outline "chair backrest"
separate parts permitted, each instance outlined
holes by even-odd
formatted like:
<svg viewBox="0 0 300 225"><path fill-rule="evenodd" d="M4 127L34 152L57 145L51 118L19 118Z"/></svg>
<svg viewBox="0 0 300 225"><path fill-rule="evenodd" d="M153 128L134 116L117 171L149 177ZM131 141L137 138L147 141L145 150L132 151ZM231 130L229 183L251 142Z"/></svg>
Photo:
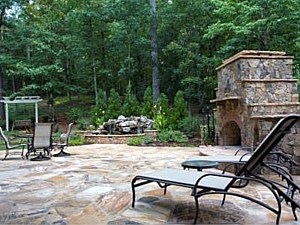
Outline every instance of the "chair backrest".
<svg viewBox="0 0 300 225"><path fill-rule="evenodd" d="M33 136L32 145L33 143L33 148L37 149L46 148L50 148L52 143L51 139L52 131L52 123L35 123L34 131Z"/></svg>
<svg viewBox="0 0 300 225"><path fill-rule="evenodd" d="M290 132L290 130L300 118L300 115L296 114L291 114L279 120L277 123L269 133L257 147L254 152L253 154L243 167L242 166L236 175L241 175L254 172L254 171L260 164L265 158L268 154L282 139L286 134Z"/></svg>
<svg viewBox="0 0 300 225"><path fill-rule="evenodd" d="M74 124L73 122L69 124L68 127L67 132L64 137L64 139L65 139L63 144L66 145L68 145L69 139L72 129L72 128Z"/></svg>
<svg viewBox="0 0 300 225"><path fill-rule="evenodd" d="M8 139L5 135L1 127L0 128L0 135L4 142L6 147L6 149L10 147L10 145Z"/></svg>

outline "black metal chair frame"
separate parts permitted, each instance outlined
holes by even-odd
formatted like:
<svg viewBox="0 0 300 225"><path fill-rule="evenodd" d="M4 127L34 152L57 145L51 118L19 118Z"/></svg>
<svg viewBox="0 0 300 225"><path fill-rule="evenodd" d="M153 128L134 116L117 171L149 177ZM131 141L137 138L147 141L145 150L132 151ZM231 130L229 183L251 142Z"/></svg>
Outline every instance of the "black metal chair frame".
<svg viewBox="0 0 300 225"><path fill-rule="evenodd" d="M33 135L31 142L32 143L28 143L28 150L26 154L26 158L28 159L30 154L32 153L37 154L35 153L39 150L41 151L39 155L31 159L33 161L49 160L51 156L52 144L52 129L53 123L35 123ZM44 132L45 131L45 134L40 134ZM46 130L43 130L43 128L46 129ZM47 152L47 157L46 155Z"/></svg>
<svg viewBox="0 0 300 225"><path fill-rule="evenodd" d="M282 139L290 130L299 119L300 115L292 114L281 119L264 139L257 147L250 159L245 162L239 169L235 175L227 175L220 173L206 173L194 171L174 169L166 169L142 175L138 175L134 177L131 183L132 189L132 207L134 207L135 201L135 188L150 183L155 182L162 188L164 188L164 194L165 194L168 186L172 185L190 188L192 189L192 196L194 197L196 210L195 211L194 223L197 223L199 208L199 198L206 195L215 194L222 194L223 196L222 205L225 201L226 195L231 195L247 199L262 206L276 214L276 224L279 224L281 213L281 196L291 203L292 208L296 221L297 219L295 212L296 208L300 208L293 198L287 196L285 192L280 190L280 188L274 185L272 181L269 181L258 176L255 172L257 168L263 164L263 161L268 154ZM278 206L275 208L260 200L247 195L247 193L243 194L234 191L235 188L242 188L247 186L251 182L255 182L261 184L271 192Z"/></svg>
<svg viewBox="0 0 300 225"><path fill-rule="evenodd" d="M53 147L56 148L57 148L61 151L58 153L52 155L55 157L64 156L68 156L71 154L67 152L65 152L65 150L68 146L69 144L69 140L73 125L74 125L74 123L70 123L68 126L67 132L63 138L64 138L64 142L60 143L53 143Z"/></svg>
<svg viewBox="0 0 300 225"><path fill-rule="evenodd" d="M10 145L8 138L6 137L1 127L0 128L0 134L4 142L6 148L6 152L4 157L3 160L5 160L9 154L9 150L10 151L14 149L20 149L20 150L22 149L21 155L24 160L24 150L27 145L26 144Z"/></svg>

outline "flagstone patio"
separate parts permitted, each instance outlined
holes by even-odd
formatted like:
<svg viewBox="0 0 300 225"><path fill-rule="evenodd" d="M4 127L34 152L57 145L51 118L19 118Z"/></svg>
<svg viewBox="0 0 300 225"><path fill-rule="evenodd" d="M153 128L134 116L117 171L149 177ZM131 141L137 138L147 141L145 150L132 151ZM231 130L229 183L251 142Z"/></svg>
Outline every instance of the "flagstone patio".
<svg viewBox="0 0 300 225"><path fill-rule="evenodd" d="M73 155L66 157L53 157L48 161L37 161L22 160L19 155L15 155L0 163L0 224L119 224L188 224L193 221L194 211L194 202L189 189L170 186L167 195L163 195L163 190L155 184L142 186L137 189L137 199L135 208L131 208L131 188L130 183L133 177L138 174L168 167L175 168L181 168L181 162L190 157L199 155L199 148L193 147L136 147L120 144L116 145L104 144L84 145L86 146L69 147L68 151ZM228 196L225 206L220 205L222 198L218 196L209 196L200 200L200 209L199 224L275 224L275 216L260 206L246 200ZM272 205L268 192L259 186L252 186L244 190L266 200ZM294 219L290 208L283 204L281 224L298 224ZM4 157L4 152L0 152L0 157Z"/></svg>

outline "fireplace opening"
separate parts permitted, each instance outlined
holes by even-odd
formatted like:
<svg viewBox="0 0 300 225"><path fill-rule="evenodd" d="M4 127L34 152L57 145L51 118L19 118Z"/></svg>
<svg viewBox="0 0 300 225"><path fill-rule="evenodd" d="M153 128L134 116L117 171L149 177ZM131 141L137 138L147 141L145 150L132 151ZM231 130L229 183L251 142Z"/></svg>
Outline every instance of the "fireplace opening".
<svg viewBox="0 0 300 225"><path fill-rule="evenodd" d="M241 146L241 130L237 123L233 121L228 121L224 126L222 130L223 138L223 145L228 146Z"/></svg>

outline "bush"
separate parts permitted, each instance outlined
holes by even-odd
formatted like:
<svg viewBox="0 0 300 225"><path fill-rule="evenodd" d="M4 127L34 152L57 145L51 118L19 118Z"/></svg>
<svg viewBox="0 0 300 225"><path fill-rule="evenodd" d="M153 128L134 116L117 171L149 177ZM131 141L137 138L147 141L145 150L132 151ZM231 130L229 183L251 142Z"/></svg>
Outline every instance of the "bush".
<svg viewBox="0 0 300 225"><path fill-rule="evenodd" d="M91 118L87 118L83 117L81 118L76 121L77 127L80 130L88 130L92 128L93 129L94 129L93 125L91 128L92 121L91 123Z"/></svg>
<svg viewBox="0 0 300 225"><path fill-rule="evenodd" d="M91 121L94 126L97 127L101 125L110 118L107 115L107 107L105 98L105 94L103 90L99 88L98 101L96 105L97 106L92 107L91 112L92 117Z"/></svg>
<svg viewBox="0 0 300 225"><path fill-rule="evenodd" d="M158 140L161 142L165 143L168 142L183 143L187 143L188 141L188 139L186 135L179 131L167 130L163 130L159 133L158 138Z"/></svg>
<svg viewBox="0 0 300 225"><path fill-rule="evenodd" d="M153 119L154 115L153 117L153 106L152 93L152 89L149 87L147 87L144 93L142 106L141 113L142 111L142 115L147 116L149 118Z"/></svg>
<svg viewBox="0 0 300 225"><path fill-rule="evenodd" d="M108 106L107 113L109 118L116 118L121 115L121 99L119 94L113 87L110 91L110 95L108 99Z"/></svg>
<svg viewBox="0 0 300 225"><path fill-rule="evenodd" d="M84 143L84 137L83 137L79 135L74 135L76 136L70 136L69 143L70 147L71 146L83 145Z"/></svg>
<svg viewBox="0 0 300 225"><path fill-rule="evenodd" d="M140 110L139 103L135 95L132 93L131 86L130 81L126 89L125 96L122 109L122 115L126 116L127 117L134 115L135 116L140 115Z"/></svg>
<svg viewBox="0 0 300 225"><path fill-rule="evenodd" d="M174 104L173 108L169 113L169 125L172 130L176 130L179 129L178 122L182 120L188 116L187 105L184 99L184 95L183 91L178 91L175 96L174 100Z"/></svg>
<svg viewBox="0 0 300 225"><path fill-rule="evenodd" d="M158 106L154 105L154 118L153 116L154 124L154 128L160 131L161 130L166 129L167 123L166 113L163 112L161 107L156 107Z"/></svg>
<svg viewBox="0 0 300 225"><path fill-rule="evenodd" d="M75 107L73 108L68 112L66 114L68 118L69 121L77 121L83 116L84 112L81 108L77 108Z"/></svg>
<svg viewBox="0 0 300 225"><path fill-rule="evenodd" d="M180 131L182 131L188 138L192 138L195 137L200 136L201 132L201 129L202 121L200 118L196 117L187 117L180 121L180 122L178 126Z"/></svg>
<svg viewBox="0 0 300 225"><path fill-rule="evenodd" d="M152 138L148 136L141 136L137 137L134 137L129 139L127 144L130 145L136 146L149 144L153 142L154 141L153 138Z"/></svg>

